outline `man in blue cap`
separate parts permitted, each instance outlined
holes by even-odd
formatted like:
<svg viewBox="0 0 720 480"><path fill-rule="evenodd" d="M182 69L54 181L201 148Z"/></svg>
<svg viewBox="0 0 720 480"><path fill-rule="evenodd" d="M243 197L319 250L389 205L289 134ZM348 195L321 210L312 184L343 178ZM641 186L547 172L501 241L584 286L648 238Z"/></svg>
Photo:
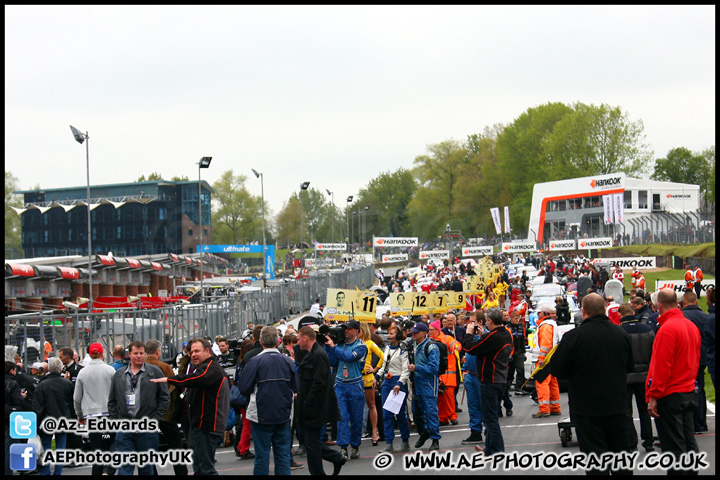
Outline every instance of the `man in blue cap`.
<svg viewBox="0 0 720 480"><path fill-rule="evenodd" d="M358 450L362 439L363 408L365 404L365 396L362 372L367 352L367 348L363 341L357 338L361 325L355 320L350 320L345 323L345 343L337 346L329 336L325 346L331 364L336 370L335 386L336 396L342 419L337 423L337 443L340 447L343 455L348 458L347 445L351 446L350 460L359 458Z"/></svg>
<svg viewBox="0 0 720 480"><path fill-rule="evenodd" d="M429 341L428 336L429 329L427 324L418 321L411 330L412 336L415 343L413 354L413 363L407 365L412 377L414 388L413 396L414 415L420 436L414 448L421 448L428 439L432 439L430 450L438 450L441 436L439 432L439 415L437 403L438 389L438 372L440 361L440 350L437 345Z"/></svg>

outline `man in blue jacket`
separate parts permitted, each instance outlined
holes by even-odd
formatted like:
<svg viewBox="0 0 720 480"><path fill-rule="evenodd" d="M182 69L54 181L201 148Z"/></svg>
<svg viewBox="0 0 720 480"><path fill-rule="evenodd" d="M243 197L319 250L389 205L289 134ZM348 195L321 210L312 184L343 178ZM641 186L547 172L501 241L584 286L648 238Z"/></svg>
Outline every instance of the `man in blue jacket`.
<svg viewBox="0 0 720 480"><path fill-rule="evenodd" d="M413 362L408 364L408 369L411 373L414 389L413 394L414 414L420 436L414 447L420 449L428 439L432 439L430 450L438 450L441 436L439 432L439 413L437 404L440 356L440 348L428 339L429 326L422 322L417 322L411 330L414 343Z"/></svg>
<svg viewBox="0 0 720 480"><path fill-rule="evenodd" d="M290 423L294 394L298 392L298 384L296 370L292 359L277 350L278 340L278 331L276 327L266 326L260 331L260 340L263 350L249 361L242 371L237 384L241 393L249 398L247 416L251 423L251 429L255 446L254 475L269 475L269 452L272 445L276 475L291 475L290 451L291 447L291 434Z"/></svg>
<svg viewBox="0 0 720 480"><path fill-rule="evenodd" d="M337 423L337 443L340 447L343 455L348 458L347 447L351 446L350 459L356 459L360 457L358 451L362 438L363 408L365 404L364 384L362 377L362 370L364 366L367 348L363 341L357 338L361 325L355 320L350 320L346 322L345 344L336 346L330 337L327 341L325 347L331 366L335 367L336 374L334 387L342 419Z"/></svg>

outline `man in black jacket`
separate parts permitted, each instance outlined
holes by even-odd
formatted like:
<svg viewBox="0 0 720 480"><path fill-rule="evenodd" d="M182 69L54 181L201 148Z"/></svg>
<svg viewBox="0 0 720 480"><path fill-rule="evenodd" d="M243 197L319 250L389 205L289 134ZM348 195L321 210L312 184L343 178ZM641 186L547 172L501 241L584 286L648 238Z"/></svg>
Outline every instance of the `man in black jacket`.
<svg viewBox="0 0 720 480"><path fill-rule="evenodd" d="M316 341L316 331L311 327L307 326L301 328L298 333L298 345L306 354L298 362L297 367L299 374L299 389L295 413L300 427L304 434L304 444L307 454L308 468L311 475L324 475L322 460L331 461L334 466L333 475L337 475L347 460L340 452L330 448L321 441L321 428L329 422L336 422L341 419L334 388L334 380L331 374L329 359L326 352Z"/></svg>
<svg viewBox="0 0 720 480"><path fill-rule="evenodd" d="M704 376L707 365L707 358L708 342L706 330L706 326L708 315L699 308L697 301L697 295L692 291L688 291L683 295L682 300L683 307L682 312L685 317L695 324L701 335L701 341L700 360L697 378L697 405L694 416L694 429L696 434L708 431L706 419L707 408L706 395L704 387Z"/></svg>
<svg viewBox="0 0 720 480"><path fill-rule="evenodd" d="M33 399L33 409L36 413L39 436L44 450L50 450L53 436L52 432L48 433L39 428L45 418L68 418L75 416L73 399L74 387L72 383L61 375L63 364L59 358L53 357L48 360L48 373L38 386ZM66 433L55 432L56 449L66 449ZM44 464L40 470L40 475L50 475L50 464ZM59 463L54 466L54 475L62 475L63 465Z"/></svg>
<svg viewBox="0 0 720 480"><path fill-rule="evenodd" d="M622 328L611 323L605 313L605 301L599 294L592 293L583 297L581 309L584 321L579 326L565 333L552 358L551 365L552 376L569 380L568 394L571 416L576 429L580 451L586 453L620 452L629 450L632 425L629 418L627 406L627 376L634 368L630 337ZM588 474L608 473L589 469ZM632 473L626 469L618 473Z"/></svg>
<svg viewBox="0 0 720 480"><path fill-rule="evenodd" d="M635 366L633 372L627 374L627 397L629 412L632 420L633 409L632 400L634 395L640 421L642 444L647 452L654 451L653 443L652 424L647 408L647 403L645 399L645 382L647 378L652 351L652 347L654 339L654 331L649 325L640 322L633 313L633 307L627 303L623 303L618 308L618 312L621 317L621 326L630 336L634 362ZM634 427L630 430L631 438L631 447L636 448L638 440L637 431Z"/></svg>
<svg viewBox="0 0 720 480"><path fill-rule="evenodd" d="M195 368L192 373L174 375L167 377L153 379L153 383L165 383L189 389L189 412L191 428L190 439L194 451L193 458L193 469L195 475L217 475L214 465L215 452L218 444L223 437L227 424L230 406L229 379L215 357L212 353L210 341L205 338L194 338L188 342L191 361Z"/></svg>
<svg viewBox="0 0 720 480"><path fill-rule="evenodd" d="M489 308L486 314L486 324L489 331L476 340L474 338L476 324L468 325L462 344L465 351L470 354L476 356L477 366L477 372L480 382L480 389L482 417L486 428L485 455L492 455L497 453L504 452L504 442L499 424L498 415L500 399L506 388L509 360L513 351L513 343L512 334L503 326L502 312L498 307Z"/></svg>
<svg viewBox="0 0 720 480"><path fill-rule="evenodd" d="M15 443L26 443L25 439L15 439L10 436L10 422L9 420L11 413L22 411L32 411L32 404L28 397L27 391L23 392L15 377L20 367L12 361L6 361L5 364L5 476L12 475L9 462L10 457L9 450L11 445Z"/></svg>

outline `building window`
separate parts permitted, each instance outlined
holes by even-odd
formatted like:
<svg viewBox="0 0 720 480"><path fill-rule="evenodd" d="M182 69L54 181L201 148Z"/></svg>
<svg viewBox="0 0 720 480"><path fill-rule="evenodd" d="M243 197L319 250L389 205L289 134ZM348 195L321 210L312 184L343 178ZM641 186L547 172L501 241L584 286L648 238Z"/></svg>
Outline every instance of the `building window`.
<svg viewBox="0 0 720 480"><path fill-rule="evenodd" d="M646 191L638 191L638 208L641 209L647 209L648 207L648 192Z"/></svg>
<svg viewBox="0 0 720 480"><path fill-rule="evenodd" d="M627 209L631 209L632 207L632 191L625 191L624 194L624 208Z"/></svg>
<svg viewBox="0 0 720 480"><path fill-rule="evenodd" d="M192 236L193 235L193 231L192 229L188 229L188 236Z"/></svg>

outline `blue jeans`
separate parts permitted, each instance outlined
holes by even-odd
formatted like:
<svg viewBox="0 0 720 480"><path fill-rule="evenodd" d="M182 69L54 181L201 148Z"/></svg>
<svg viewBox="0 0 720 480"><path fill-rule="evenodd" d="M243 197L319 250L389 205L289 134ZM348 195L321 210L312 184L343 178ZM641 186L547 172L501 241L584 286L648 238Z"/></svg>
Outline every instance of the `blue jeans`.
<svg viewBox="0 0 720 480"><path fill-rule="evenodd" d="M48 451L51 450L51 445L53 436L39 431L40 438L44 451ZM65 449L67 437L66 433L55 433L56 447L57 450ZM40 475L50 475L51 467L49 463L40 467ZM55 464L53 475L62 475L63 468L63 464Z"/></svg>
<svg viewBox="0 0 720 480"><path fill-rule="evenodd" d="M472 432L482 433L482 422L483 418L481 406L480 385L479 379L471 372L467 372L464 377L464 384L467 398L467 402L469 417L469 425Z"/></svg>
<svg viewBox="0 0 720 480"><path fill-rule="evenodd" d="M121 432L117 432L115 440L115 452L139 452L153 450L158 451L159 436L158 432L135 433ZM133 475L135 466L131 464L125 464L118 468L116 475ZM138 475L154 475L153 465L149 464L138 468Z"/></svg>
<svg viewBox="0 0 720 480"><path fill-rule="evenodd" d="M484 453L487 455L492 455L500 452L504 452L504 444L498 418L498 413L501 396L506 388L506 383L490 383L480 382L480 389L483 420L486 430L485 446Z"/></svg>
<svg viewBox="0 0 720 480"><path fill-rule="evenodd" d="M270 450L272 446L275 465L274 471L275 475L291 475L290 460L291 439L290 430L290 420L281 424L269 425L259 424L251 421L251 427L255 448L255 455L253 475L269 475L269 462Z"/></svg>
<svg viewBox="0 0 720 480"><path fill-rule="evenodd" d="M193 471L195 475L218 475L214 465L215 463L215 454L219 439L223 439L223 433L209 432L193 427L190 432L190 436L192 440L193 450Z"/></svg>
<svg viewBox="0 0 720 480"><path fill-rule="evenodd" d="M404 392L406 396L402 403L401 409L397 415L397 420L400 431L402 441L406 443L409 439L410 433L407 412L407 403L406 401L408 390L406 385L400 387L400 390ZM384 435L386 443L391 444L394 439L394 419L396 416L386 409L383 413L384 427ZM392 392L400 377L394 376L384 381L381 390L382 404L384 405L387 398Z"/></svg>
<svg viewBox="0 0 720 480"><path fill-rule="evenodd" d="M337 381L335 383L335 389L339 408L342 420L337 422L337 443L341 448L346 449L350 445L355 448L359 448L362 440L363 410L366 403L365 399L364 386L362 378L358 378L358 382L349 384Z"/></svg>
<svg viewBox="0 0 720 480"><path fill-rule="evenodd" d="M415 395L413 399L415 406L415 411L419 410L422 415L423 429L429 436L430 438L439 440L441 436L439 432L439 413L437 403L437 395L438 377L428 378L422 378L415 376ZM416 422L419 430L420 432L420 422Z"/></svg>

